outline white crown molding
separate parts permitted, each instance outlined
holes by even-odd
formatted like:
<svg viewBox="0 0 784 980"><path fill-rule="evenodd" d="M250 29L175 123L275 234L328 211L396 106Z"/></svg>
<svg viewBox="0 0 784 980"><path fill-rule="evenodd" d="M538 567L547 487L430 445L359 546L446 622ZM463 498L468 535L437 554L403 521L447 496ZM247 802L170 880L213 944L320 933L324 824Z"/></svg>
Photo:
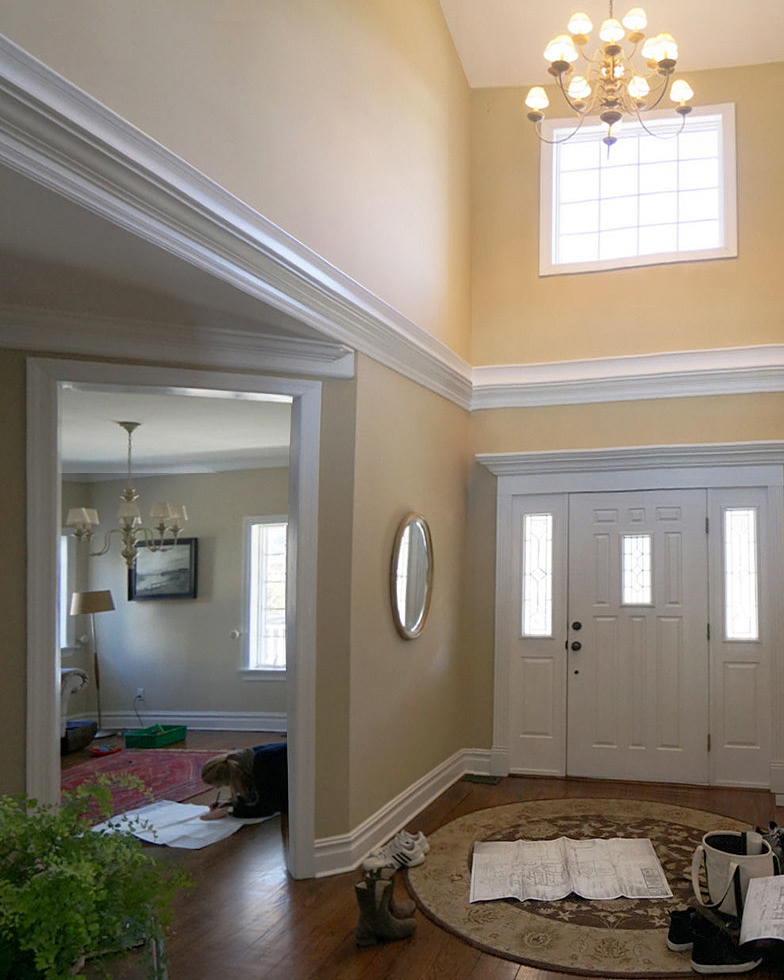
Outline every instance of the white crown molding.
<svg viewBox="0 0 784 980"><path fill-rule="evenodd" d="M445 345L247 205L0 34L0 162L27 177L316 330L337 343L358 350L467 409L471 401L470 367ZM133 357L150 356L136 345Z"/></svg>
<svg viewBox="0 0 784 980"><path fill-rule="evenodd" d="M697 468L769 466L784 466L784 442L760 442L732 444L728 443L689 445L646 446L557 451L477 454L475 459L497 476L540 476L544 474L604 473L608 472Z"/></svg>
<svg viewBox="0 0 784 980"><path fill-rule="evenodd" d="M778 391L784 390L784 344L751 347L665 353L536 364L474 367L472 373L473 385L472 410L605 402Z"/></svg>
<svg viewBox="0 0 784 980"><path fill-rule="evenodd" d="M313 375L320 377L351 378L354 372L354 353L343 345L311 339L266 335L246 330L179 325L0 305L0 346L30 350L118 358L141 359L176 364L187 362L199 366L226 369L260 370Z"/></svg>

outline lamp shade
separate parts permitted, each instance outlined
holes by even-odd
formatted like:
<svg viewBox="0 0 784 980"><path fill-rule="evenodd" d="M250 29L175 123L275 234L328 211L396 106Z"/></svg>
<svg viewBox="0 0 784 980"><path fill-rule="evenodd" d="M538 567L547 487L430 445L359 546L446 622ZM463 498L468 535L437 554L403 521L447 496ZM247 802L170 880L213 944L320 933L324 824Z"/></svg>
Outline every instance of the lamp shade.
<svg viewBox="0 0 784 980"><path fill-rule="evenodd" d="M101 591L83 592L73 592L71 600L70 615L90 614L99 612L115 610L115 606L113 600L110 589Z"/></svg>

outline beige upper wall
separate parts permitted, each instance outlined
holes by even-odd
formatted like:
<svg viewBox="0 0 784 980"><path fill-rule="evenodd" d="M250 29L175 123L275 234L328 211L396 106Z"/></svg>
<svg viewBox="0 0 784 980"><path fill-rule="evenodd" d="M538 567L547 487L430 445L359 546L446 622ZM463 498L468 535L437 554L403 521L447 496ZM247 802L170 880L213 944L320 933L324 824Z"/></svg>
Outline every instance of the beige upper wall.
<svg viewBox="0 0 784 980"><path fill-rule="evenodd" d="M781 270L784 265L784 236L781 231L781 216L784 211L784 133L769 122L777 116L784 83L784 63L693 74L688 76L696 92L695 104L736 103L739 253L737 258L572 275L538 277L539 141L525 115L523 89L489 89L473 91L474 149L473 194L473 298L472 364L480 365L553 361L684 350L698 350L784 342ZM550 97L554 115L563 98L555 93Z"/></svg>
<svg viewBox="0 0 784 980"><path fill-rule="evenodd" d="M466 358L470 341L470 245L469 238L470 94L437 0L166 0L24 0L0 0L0 30L22 47L239 197Z"/></svg>

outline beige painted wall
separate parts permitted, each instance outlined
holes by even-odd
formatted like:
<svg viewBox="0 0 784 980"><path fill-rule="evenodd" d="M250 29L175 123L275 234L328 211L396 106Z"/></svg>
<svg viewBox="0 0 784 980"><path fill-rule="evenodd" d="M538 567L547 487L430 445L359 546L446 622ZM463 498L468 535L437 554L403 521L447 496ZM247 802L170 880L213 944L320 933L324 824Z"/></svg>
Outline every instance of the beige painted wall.
<svg viewBox="0 0 784 980"><path fill-rule="evenodd" d="M468 356L470 303L469 228L470 95L437 0L166 0L125 0L0 0L0 31L243 200L462 355Z"/></svg>
<svg viewBox="0 0 784 980"><path fill-rule="evenodd" d="M469 655L461 636L465 556L465 504L467 414L460 409L367 358L358 359L351 642L350 711L351 826L355 826L468 743L465 719L471 712L465 658ZM430 524L435 558L432 606L424 632L412 641L402 640L394 629L389 600L389 568L395 532L401 519L411 511L422 514Z"/></svg>
<svg viewBox="0 0 784 980"><path fill-rule="evenodd" d="M781 269L784 264L784 239L780 228L784 204L784 132L768 124L777 114L784 81L784 62L771 65L689 74L698 105L736 102L739 251L738 258L563 276L538 277L538 172L540 144L525 116L523 89L485 89L472 92L474 129L473 212L473 302L472 363L476 365L541 362L645 353L781 343L784 338ZM560 105L561 95L551 95L551 106Z"/></svg>
<svg viewBox="0 0 784 980"><path fill-rule="evenodd" d="M241 641L229 637L232 630L243 630L243 517L288 514L288 468L269 468L218 473L168 476L164 478L135 478L134 483L143 509L159 499L187 503L189 518L184 535L198 538L198 592L196 600L127 601L127 575L116 545L107 555L89 560L87 588L112 590L116 610L95 617L101 661L101 699L104 712L132 712L137 687L145 688L145 703L138 706L144 722L155 719L156 712L286 712L286 682L244 681L237 672L241 662ZM80 486L91 492L81 505L97 507L106 528L115 514L124 481L103 481ZM95 691L73 696L74 711L93 709ZM78 624L79 633L89 632L89 623Z"/></svg>

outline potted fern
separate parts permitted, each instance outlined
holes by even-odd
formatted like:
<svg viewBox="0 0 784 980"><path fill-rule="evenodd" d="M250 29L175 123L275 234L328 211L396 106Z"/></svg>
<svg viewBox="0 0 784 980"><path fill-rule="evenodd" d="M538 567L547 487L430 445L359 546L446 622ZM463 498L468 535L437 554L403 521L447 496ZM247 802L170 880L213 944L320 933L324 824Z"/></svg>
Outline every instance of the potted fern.
<svg viewBox="0 0 784 980"><path fill-rule="evenodd" d="M183 870L163 865L146 852L141 842L125 828L117 832L90 829L111 814L111 788L118 780L100 776L95 782L83 784L65 797L60 807L44 805L24 796L0 796L0 980L67 980L84 976L84 961L98 954L126 950L147 941L148 950L161 949L164 931L171 918L171 902L177 890L189 883ZM151 975L160 980L166 975L163 965L151 954ZM141 785L131 777L120 777L122 785Z"/></svg>

